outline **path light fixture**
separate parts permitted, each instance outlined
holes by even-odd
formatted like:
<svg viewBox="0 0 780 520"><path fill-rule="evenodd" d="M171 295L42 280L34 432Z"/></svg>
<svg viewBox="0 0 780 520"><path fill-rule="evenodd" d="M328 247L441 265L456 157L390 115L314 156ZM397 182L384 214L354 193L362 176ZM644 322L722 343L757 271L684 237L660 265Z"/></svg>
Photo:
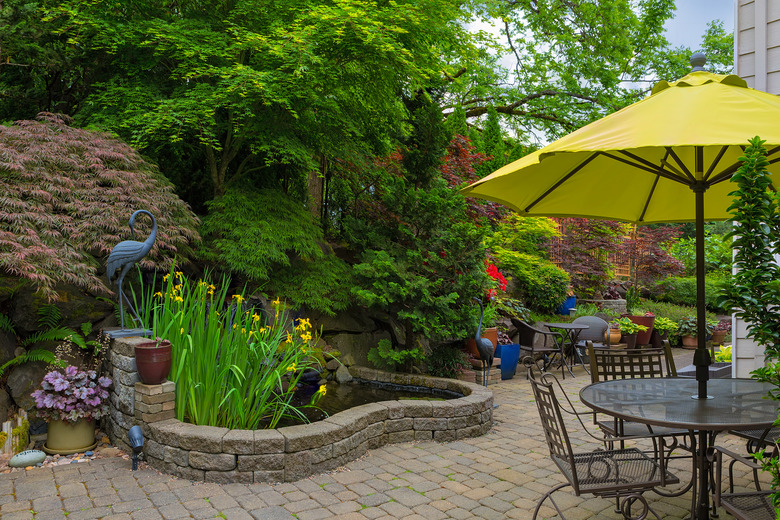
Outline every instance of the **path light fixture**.
<svg viewBox="0 0 780 520"><path fill-rule="evenodd" d="M133 450L132 461L132 470L134 471L138 469L138 456L143 450L144 439L141 428L140 426L136 425L131 428L128 433L129 442Z"/></svg>

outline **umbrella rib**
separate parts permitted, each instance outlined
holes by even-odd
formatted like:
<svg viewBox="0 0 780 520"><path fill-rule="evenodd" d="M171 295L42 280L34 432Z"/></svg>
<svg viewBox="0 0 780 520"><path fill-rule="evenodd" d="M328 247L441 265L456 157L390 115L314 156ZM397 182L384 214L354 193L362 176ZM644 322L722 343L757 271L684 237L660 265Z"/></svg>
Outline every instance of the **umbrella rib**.
<svg viewBox="0 0 780 520"><path fill-rule="evenodd" d="M562 184L583 168L599 155L602 155L602 152L595 152L579 164L572 170L535 200L526 207L524 211L528 212L537 204L545 198Z"/></svg>
<svg viewBox="0 0 780 520"><path fill-rule="evenodd" d="M685 164L679 157L671 147L666 147L666 149L678 165L682 170L688 179L691 183L695 183L695 179Z"/></svg>
<svg viewBox="0 0 780 520"><path fill-rule="evenodd" d="M626 159L606 153L602 154L605 156L634 167L660 176L673 181L688 184L680 181L680 178L673 173L667 171L661 167L654 164L625 150L618 151L637 162L630 161Z"/></svg>
<svg viewBox="0 0 780 520"><path fill-rule="evenodd" d="M653 194L660 179L660 175L657 175L654 181L645 203L641 214L638 220L639 222L643 221Z"/></svg>
<svg viewBox="0 0 780 520"><path fill-rule="evenodd" d="M718 154L713 161L705 175L703 180L707 181L720 161L727 150L728 146L723 145Z"/></svg>

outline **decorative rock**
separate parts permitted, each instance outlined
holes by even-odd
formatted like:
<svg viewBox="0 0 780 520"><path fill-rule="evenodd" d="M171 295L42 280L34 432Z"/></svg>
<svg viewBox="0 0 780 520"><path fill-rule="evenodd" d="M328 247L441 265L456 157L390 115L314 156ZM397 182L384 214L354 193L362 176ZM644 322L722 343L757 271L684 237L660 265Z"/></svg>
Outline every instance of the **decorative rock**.
<svg viewBox="0 0 780 520"><path fill-rule="evenodd" d="M87 456L92 456L94 455L93 451L86 451L84 455Z"/></svg>
<svg viewBox="0 0 780 520"><path fill-rule="evenodd" d="M25 450L15 455L10 459L9 464L10 467L18 468L22 468L42 463L46 457L46 453L39 450Z"/></svg>
<svg viewBox="0 0 780 520"><path fill-rule="evenodd" d="M336 372L336 381L341 384L350 382L353 378L348 369L344 366L340 366Z"/></svg>
<svg viewBox="0 0 780 520"><path fill-rule="evenodd" d="M341 363L336 359L331 358L326 364L326 369L329 371L336 371L341 365Z"/></svg>

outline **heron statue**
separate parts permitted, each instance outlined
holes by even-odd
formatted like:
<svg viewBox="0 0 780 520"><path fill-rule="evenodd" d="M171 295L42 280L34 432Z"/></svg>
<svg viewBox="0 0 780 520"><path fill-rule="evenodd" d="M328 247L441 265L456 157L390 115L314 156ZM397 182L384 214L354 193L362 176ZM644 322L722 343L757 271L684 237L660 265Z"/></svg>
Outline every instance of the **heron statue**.
<svg viewBox="0 0 780 520"><path fill-rule="evenodd" d="M494 357L494 348L493 344L489 339L481 337L481 329L483 321L484 312L484 308L481 298L473 298L480 304L480 318L478 328L475 336L476 348L482 363L484 385L488 387L488 382L490 370Z"/></svg>
<svg viewBox="0 0 780 520"><path fill-rule="evenodd" d="M126 275L135 263L141 260L151 249L155 241L157 230L157 224L153 215L145 210L137 210L130 216L129 225L133 240L125 240L115 246L108 257L106 272L110 284L114 279L118 288L121 322L122 329L124 329L124 317L123 300L127 300L127 304L136 320L140 323L140 318L127 297L123 291L123 282ZM152 229L148 237L143 242L135 241L134 226L136 219L141 214L147 214L152 220ZM115 275L119 271L118 277Z"/></svg>

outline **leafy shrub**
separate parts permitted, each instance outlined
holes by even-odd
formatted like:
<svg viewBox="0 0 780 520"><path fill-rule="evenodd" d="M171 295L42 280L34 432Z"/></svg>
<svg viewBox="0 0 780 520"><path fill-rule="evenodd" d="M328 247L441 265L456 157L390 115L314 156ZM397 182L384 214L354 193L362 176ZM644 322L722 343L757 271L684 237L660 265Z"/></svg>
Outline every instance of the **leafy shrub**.
<svg viewBox="0 0 780 520"><path fill-rule="evenodd" d="M646 310L656 315L656 322L659 317L664 317L676 323L678 323L687 317L696 315L696 308L693 306L687 306L670 303L651 300L645 300L642 305ZM715 314L707 311L706 316L707 320L715 320Z"/></svg>
<svg viewBox="0 0 780 520"><path fill-rule="evenodd" d="M435 345L425 361L428 373L434 377L457 378L465 370L471 367L469 362L468 355L456 346L450 343Z"/></svg>
<svg viewBox="0 0 780 520"><path fill-rule="evenodd" d="M513 295L523 301L532 309L544 312L554 312L566 298L570 280L568 274L548 260L536 256L509 250L499 247L493 247L494 257L499 266L514 279Z"/></svg>
<svg viewBox="0 0 780 520"><path fill-rule="evenodd" d="M182 263L192 254L191 244L199 238L196 230L197 220L185 203L176 196L171 185L157 170L127 145L109 135L69 127L67 116L40 113L35 121L18 121L11 126L0 126L0 190L3 200L0 212L0 270L29 281L50 300L57 300L55 285L61 282L72 284L92 292L109 293L105 280L98 275L99 257L107 255L120 240L129 237L128 219L133 209L146 208L154 214L160 230L150 254L140 263L144 267L170 267L175 254ZM135 229L143 237L149 228L145 218Z"/></svg>
<svg viewBox="0 0 780 520"><path fill-rule="evenodd" d="M384 339L378 342L378 346L370 349L367 356L369 360L379 369L395 371L399 368L406 372L410 371L414 361L422 361L426 358L422 350L418 348L404 349L405 348L394 349L390 340Z"/></svg>
<svg viewBox="0 0 780 520"><path fill-rule="evenodd" d="M680 305L695 307L697 302L696 291L696 277L669 277L657 283L653 290L654 298L663 301ZM713 311L726 313L730 313L731 309L722 308L718 306L719 295L727 283L727 276L723 274L713 273L709 273L705 279L705 301L707 308Z"/></svg>
<svg viewBox="0 0 780 520"><path fill-rule="evenodd" d="M384 174L377 189L378 200L363 206L357 217L346 219L345 233L350 244L359 252L358 263L352 266L356 282L352 293L360 304L389 312L405 323L407 347L417 346L417 334L434 339L456 337L464 337L476 329L478 317L472 298L481 297L491 284L484 265L485 250L482 244L484 231L467 220L465 199L457 192L447 187L443 180L437 179L425 188L417 188L401 176Z"/></svg>
<svg viewBox="0 0 780 520"><path fill-rule="evenodd" d="M266 282L266 288L289 301L294 308L305 306L331 315L349 305L350 278L349 266L332 254L322 251L327 248L322 230L308 210L298 202L278 190L263 190L256 192L230 190L223 196L208 203L209 215L204 217L201 229L205 242L199 254L202 258L255 281Z"/></svg>
<svg viewBox="0 0 780 520"><path fill-rule="evenodd" d="M705 272L709 273L715 271L719 271L725 273L731 273L733 252L731 237L727 235L715 234L707 231L705 234ZM688 275L694 275L696 267L695 237L681 239L671 244L669 248L669 253L680 261L684 265L685 271Z"/></svg>

